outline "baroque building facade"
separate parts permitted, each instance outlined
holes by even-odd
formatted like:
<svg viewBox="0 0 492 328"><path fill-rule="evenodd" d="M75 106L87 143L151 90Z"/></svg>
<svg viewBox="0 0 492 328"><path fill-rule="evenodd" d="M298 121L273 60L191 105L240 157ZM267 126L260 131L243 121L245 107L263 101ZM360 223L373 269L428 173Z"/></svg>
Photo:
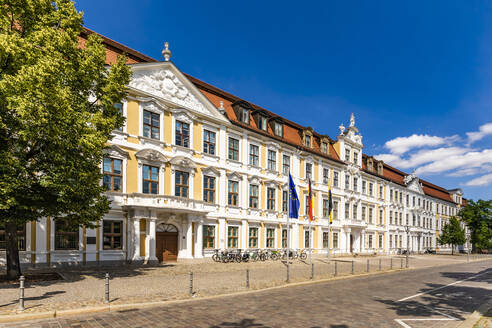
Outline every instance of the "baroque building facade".
<svg viewBox="0 0 492 328"><path fill-rule="evenodd" d="M447 190L420 179L413 173L405 173L363 153L363 143L353 113L346 127L342 124L336 140L314 131L181 72L169 59L171 54L167 46L163 53L165 60L160 62L103 37L107 50L107 61L110 65L119 53L126 53L133 73L126 98L118 106L126 120L121 130L115 131L101 167L112 208L95 229L66 230L62 221L48 218L28 224L19 232L22 263L41 264L137 261L147 262L199 258L212 255L214 249L239 248L284 248L287 244L287 229L290 229L291 248L313 248L315 253L351 254L375 253L392 254L407 247L407 235L410 250L418 252L428 248L443 250L449 249L448 245L438 245L437 239L443 226L466 202L460 189ZM287 228L288 173L293 175L300 201L299 219L291 220ZM313 184L314 221L309 224L306 209L309 177ZM328 190L330 184L333 197L333 225L328 226ZM80 40L82 46L91 30L85 29ZM5 237L0 231L0 248ZM5 253L1 252L0 261L4 261Z"/></svg>

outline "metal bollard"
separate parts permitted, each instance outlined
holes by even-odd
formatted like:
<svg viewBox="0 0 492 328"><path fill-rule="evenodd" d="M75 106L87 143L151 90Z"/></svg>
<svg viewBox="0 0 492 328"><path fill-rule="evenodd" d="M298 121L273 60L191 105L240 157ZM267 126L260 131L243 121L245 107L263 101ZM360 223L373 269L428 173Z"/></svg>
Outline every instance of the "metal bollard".
<svg viewBox="0 0 492 328"><path fill-rule="evenodd" d="M339 262L335 261L334 276L336 277L338 273L337 264Z"/></svg>
<svg viewBox="0 0 492 328"><path fill-rule="evenodd" d="M25 278L24 276L20 276L20 290L19 301L19 305L18 310L21 311L25 310L24 303L24 286Z"/></svg>
<svg viewBox="0 0 492 328"><path fill-rule="evenodd" d="M311 266L311 280L314 280L314 263L312 263Z"/></svg>
<svg viewBox="0 0 492 328"><path fill-rule="evenodd" d="M403 269L403 258L401 258L401 269Z"/></svg>
<svg viewBox="0 0 492 328"><path fill-rule="evenodd" d="M193 272L190 272L190 285L189 290L190 296L193 296Z"/></svg>
<svg viewBox="0 0 492 328"><path fill-rule="evenodd" d="M370 267L369 258L367 261L367 272L371 271L370 270Z"/></svg>
<svg viewBox="0 0 492 328"><path fill-rule="evenodd" d="M393 261L391 257L390 259L390 270L394 269L393 268L393 262L392 264Z"/></svg>
<svg viewBox="0 0 492 328"><path fill-rule="evenodd" d="M354 273L354 260L352 260L351 271L352 276Z"/></svg>
<svg viewBox="0 0 492 328"><path fill-rule="evenodd" d="M379 260L379 271L381 271L381 257Z"/></svg>
<svg viewBox="0 0 492 328"><path fill-rule="evenodd" d="M109 273L106 273L105 276L105 299L104 303L109 303Z"/></svg>
<svg viewBox="0 0 492 328"><path fill-rule="evenodd" d="M287 265L286 270L286 282L289 283L290 281L290 267L291 266Z"/></svg>
<svg viewBox="0 0 492 328"><path fill-rule="evenodd" d="M250 288L249 277L249 269L246 269L246 288L250 289L248 288Z"/></svg>

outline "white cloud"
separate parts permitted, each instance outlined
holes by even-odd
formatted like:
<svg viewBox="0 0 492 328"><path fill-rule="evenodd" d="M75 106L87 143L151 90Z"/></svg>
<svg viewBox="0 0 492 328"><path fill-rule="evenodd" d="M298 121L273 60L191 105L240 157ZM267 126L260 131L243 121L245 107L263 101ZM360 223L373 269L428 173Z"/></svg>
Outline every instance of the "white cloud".
<svg viewBox="0 0 492 328"><path fill-rule="evenodd" d="M463 168L453 172L452 172L446 175L448 176L457 177L461 177L473 175L483 174L487 173L492 172L492 164L486 164L480 167L473 167Z"/></svg>
<svg viewBox="0 0 492 328"><path fill-rule="evenodd" d="M474 142L480 140L486 136L492 134L492 123L488 123L479 127L479 131L475 132L467 132L466 134L468 137L468 142L469 144Z"/></svg>
<svg viewBox="0 0 492 328"><path fill-rule="evenodd" d="M492 149L486 149L481 151L471 151L461 155L455 155L447 157L442 158L431 163L420 167L415 171L418 174L440 173L457 169L472 168L478 168L484 165L492 163Z"/></svg>
<svg viewBox="0 0 492 328"><path fill-rule="evenodd" d="M476 178L469 181L464 185L468 186L486 186L490 184L492 184L492 172L491 174L487 174Z"/></svg>
<svg viewBox="0 0 492 328"><path fill-rule="evenodd" d="M417 152L412 154L406 159L394 154L385 154L375 155L376 158L385 162L403 169L413 168L423 164L435 161L447 157L462 154L472 150L468 148L456 147L446 147L448 148L429 149L421 150Z"/></svg>
<svg viewBox="0 0 492 328"><path fill-rule="evenodd" d="M385 147L390 150L391 153L400 155L414 148L431 147L439 146L445 144L450 143L459 139L459 136L442 137L426 135L420 135L414 134L408 137L400 137L390 140L385 143Z"/></svg>

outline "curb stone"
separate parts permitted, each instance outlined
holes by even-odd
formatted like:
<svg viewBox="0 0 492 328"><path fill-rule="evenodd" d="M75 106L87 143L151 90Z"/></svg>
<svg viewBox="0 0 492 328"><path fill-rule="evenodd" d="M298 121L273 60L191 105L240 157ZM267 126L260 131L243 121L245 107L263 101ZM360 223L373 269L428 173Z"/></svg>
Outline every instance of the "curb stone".
<svg viewBox="0 0 492 328"><path fill-rule="evenodd" d="M457 327L458 328L473 328L477 321L481 318L483 313L487 313L485 312L491 308L492 308L492 298L489 298L489 300L483 304L476 310L464 321L460 323Z"/></svg>

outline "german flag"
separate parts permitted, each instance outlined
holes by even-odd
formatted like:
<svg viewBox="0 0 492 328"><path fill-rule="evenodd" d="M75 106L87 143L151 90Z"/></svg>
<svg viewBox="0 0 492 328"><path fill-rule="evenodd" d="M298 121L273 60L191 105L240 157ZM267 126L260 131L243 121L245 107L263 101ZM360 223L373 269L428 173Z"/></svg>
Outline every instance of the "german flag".
<svg viewBox="0 0 492 328"><path fill-rule="evenodd" d="M332 197L331 186L330 183L328 188L329 190L328 206L329 216L329 220L330 224L332 223L333 219L333 206Z"/></svg>

